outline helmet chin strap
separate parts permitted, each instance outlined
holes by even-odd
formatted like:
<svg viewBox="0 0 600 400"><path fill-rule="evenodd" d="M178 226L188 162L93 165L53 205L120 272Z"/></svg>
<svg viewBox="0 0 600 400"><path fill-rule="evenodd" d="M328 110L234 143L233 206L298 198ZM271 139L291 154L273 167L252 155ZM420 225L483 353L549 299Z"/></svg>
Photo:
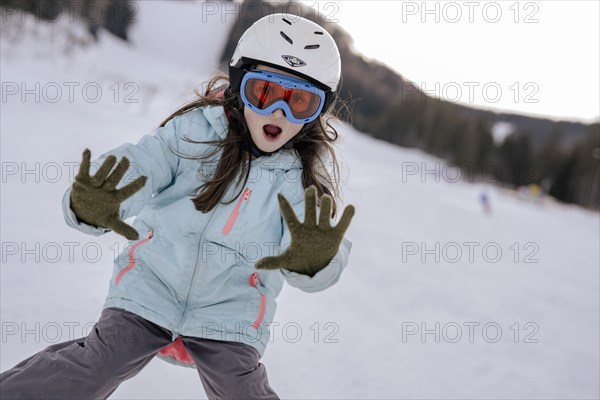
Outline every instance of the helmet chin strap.
<svg viewBox="0 0 600 400"><path fill-rule="evenodd" d="M248 139L247 144L248 142L247 150L251 155L257 158L261 156L270 156L282 149L288 150L293 148L294 144L297 140L300 135L300 133L291 139L285 144L272 152L266 152L261 150L254 142L251 136L248 134Z"/></svg>
<svg viewBox="0 0 600 400"><path fill-rule="evenodd" d="M249 153L256 158L263 156L270 156L275 152L265 152L258 148L252 139L250 135L248 135L247 147L246 148Z"/></svg>

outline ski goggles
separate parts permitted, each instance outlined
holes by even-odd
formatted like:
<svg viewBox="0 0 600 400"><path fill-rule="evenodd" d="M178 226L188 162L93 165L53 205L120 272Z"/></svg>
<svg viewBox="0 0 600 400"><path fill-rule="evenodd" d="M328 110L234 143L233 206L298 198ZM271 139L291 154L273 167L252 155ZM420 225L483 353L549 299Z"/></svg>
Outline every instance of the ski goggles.
<svg viewBox="0 0 600 400"><path fill-rule="evenodd" d="M307 81L269 71L251 70L245 74L242 80L240 92L243 103L257 114L268 115L280 108L284 110L287 119L292 123L301 124L313 121L321 114L325 101L325 92L317 86Z"/></svg>

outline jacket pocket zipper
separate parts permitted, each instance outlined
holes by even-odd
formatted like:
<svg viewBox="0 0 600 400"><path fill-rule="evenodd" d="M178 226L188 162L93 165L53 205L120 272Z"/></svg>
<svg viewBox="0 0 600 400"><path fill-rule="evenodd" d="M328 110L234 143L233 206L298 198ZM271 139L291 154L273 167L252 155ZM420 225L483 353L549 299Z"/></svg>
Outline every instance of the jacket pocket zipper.
<svg viewBox="0 0 600 400"><path fill-rule="evenodd" d="M249 281L250 285L258 290L260 294L260 308L259 313L257 318L254 322L252 326L256 329L258 329L263 320L266 309L266 297L264 293L260 292L257 287L259 283L259 277L257 272L255 272L250 276Z"/></svg>
<svg viewBox="0 0 600 400"><path fill-rule="evenodd" d="M238 201L235 207L228 218L222 232L224 235L228 235L231 231L239 215L239 210L241 206L243 201L248 201L253 190L246 188L243 193L242 197Z"/></svg>
<svg viewBox="0 0 600 400"><path fill-rule="evenodd" d="M150 230L146 238L141 240L140 240L130 247L128 251L129 263L125 268L120 271L115 279L115 286L119 284L124 275L129 271L134 268L135 264L134 253L138 246L148 241L152 238L153 234L152 230Z"/></svg>

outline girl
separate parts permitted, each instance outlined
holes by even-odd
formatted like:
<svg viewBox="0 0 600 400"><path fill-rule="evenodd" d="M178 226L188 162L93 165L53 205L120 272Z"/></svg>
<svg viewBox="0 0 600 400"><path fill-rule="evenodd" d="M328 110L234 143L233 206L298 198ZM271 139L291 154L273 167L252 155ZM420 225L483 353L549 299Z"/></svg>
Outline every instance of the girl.
<svg viewBox="0 0 600 400"><path fill-rule="evenodd" d="M206 95L174 112L153 134L143 137L137 145L125 144L102 156L98 171L90 177L90 152L86 148L77 178L63 198L66 223L82 232L97 235L113 230L134 242L117 259L101 318L87 337L49 347L1 375L1 398L106 398L125 380L135 375L157 354L172 361L195 366L209 398L277 398L259 361L265 350L278 296L284 281L307 292L321 291L335 283L346 265L352 244L342 237L354 214L354 208L348 205L336 227L329 224L336 211L337 166L331 145L338 135L322 118L332 102L340 77L340 56L333 38L318 25L301 18L275 13L256 22L242 35L229 65L229 87L214 90L217 80L212 80ZM333 174L327 174L326 156L332 156ZM136 216L132 227L122 221L129 216ZM135 179L123 186L122 178L126 175Z"/></svg>

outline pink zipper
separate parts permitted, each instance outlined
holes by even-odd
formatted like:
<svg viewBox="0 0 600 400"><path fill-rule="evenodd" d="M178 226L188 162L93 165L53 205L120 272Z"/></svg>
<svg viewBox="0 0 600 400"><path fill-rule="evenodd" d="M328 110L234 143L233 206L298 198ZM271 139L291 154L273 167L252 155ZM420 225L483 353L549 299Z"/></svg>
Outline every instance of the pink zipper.
<svg viewBox="0 0 600 400"><path fill-rule="evenodd" d="M120 281L126 273L130 270L134 268L135 264L134 253L137 247L144 243L148 242L152 238L153 234L152 230L150 230L146 238L139 241L130 247L128 251L129 263L123 270L121 270L115 279L115 286L119 284Z"/></svg>
<svg viewBox="0 0 600 400"><path fill-rule="evenodd" d="M243 193L242 197L238 201L235 207L231 213L224 227L222 232L224 235L228 235L233 227L239 215L239 210L243 201L248 201L253 190L246 188Z"/></svg>
<svg viewBox="0 0 600 400"><path fill-rule="evenodd" d="M264 317L266 309L266 296L260 291L260 309L259 314L256 320L252 325L256 330L259 327ZM252 287L257 288L258 282L259 284L259 279L258 272L254 272L249 278L249 282Z"/></svg>

